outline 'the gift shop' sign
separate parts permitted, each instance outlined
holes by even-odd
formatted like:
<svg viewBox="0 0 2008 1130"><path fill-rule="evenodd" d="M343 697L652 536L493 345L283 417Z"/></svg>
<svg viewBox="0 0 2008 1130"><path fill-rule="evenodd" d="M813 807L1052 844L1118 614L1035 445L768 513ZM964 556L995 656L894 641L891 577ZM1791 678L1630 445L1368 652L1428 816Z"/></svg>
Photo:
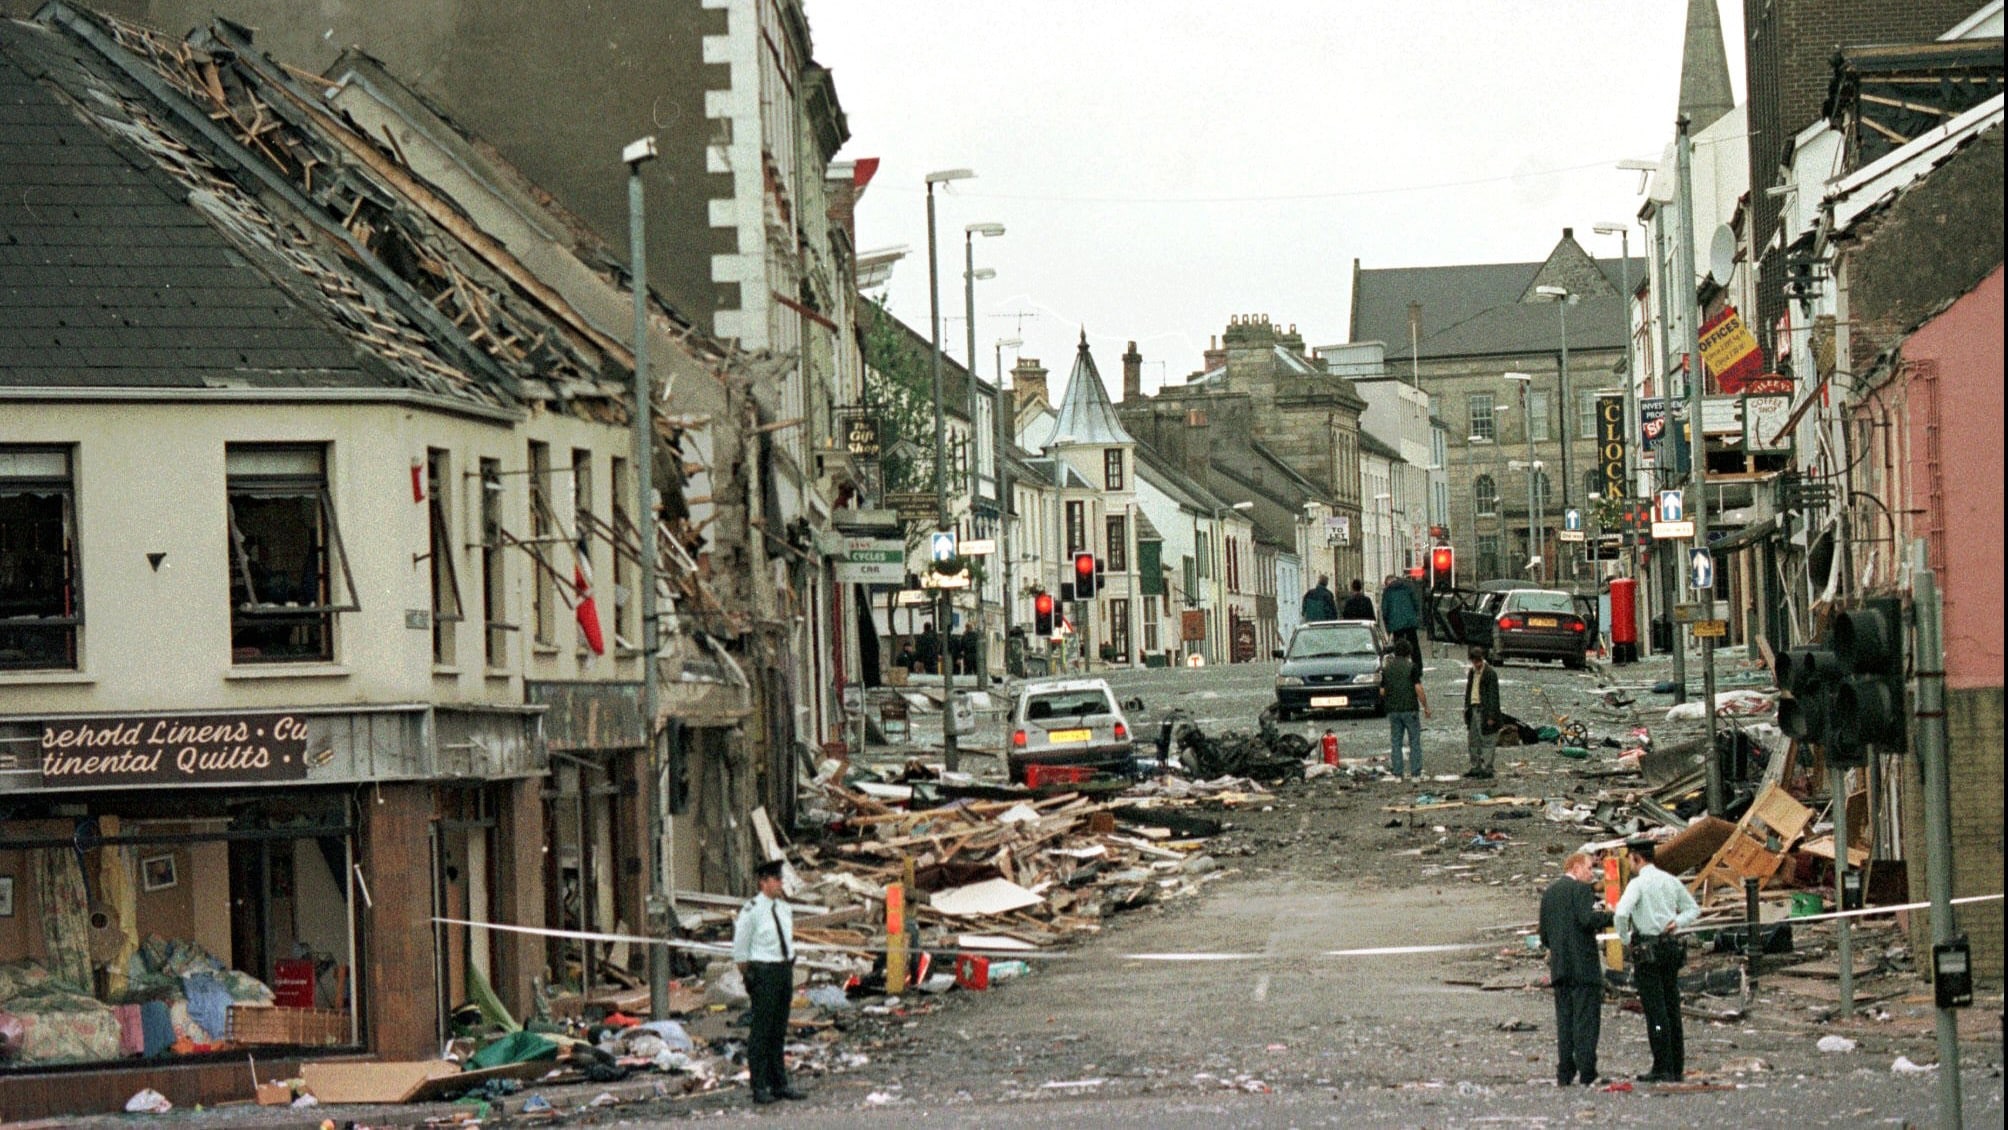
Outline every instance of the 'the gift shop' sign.
<svg viewBox="0 0 2008 1130"><path fill-rule="evenodd" d="M41 740L41 770L43 787L119 787L139 785L277 782L304 779L307 768L308 725L304 714L270 714L81 719L44 722Z"/></svg>

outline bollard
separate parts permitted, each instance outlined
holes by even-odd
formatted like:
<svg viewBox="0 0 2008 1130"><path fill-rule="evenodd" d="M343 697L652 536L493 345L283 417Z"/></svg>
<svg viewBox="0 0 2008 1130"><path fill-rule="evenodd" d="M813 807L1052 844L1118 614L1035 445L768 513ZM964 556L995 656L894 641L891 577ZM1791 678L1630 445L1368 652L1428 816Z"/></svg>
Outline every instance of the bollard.
<svg viewBox="0 0 2008 1130"><path fill-rule="evenodd" d="M1759 901L1758 895L1759 881L1751 876L1743 879L1745 902L1746 934L1746 981L1749 991L1754 992L1758 982L1760 956L1764 946L1759 935L1760 926Z"/></svg>
<svg viewBox="0 0 2008 1130"><path fill-rule="evenodd" d="M886 991L888 995L897 995L905 990L907 964L904 889L899 882L887 885L885 892L885 916L887 945L886 964Z"/></svg>

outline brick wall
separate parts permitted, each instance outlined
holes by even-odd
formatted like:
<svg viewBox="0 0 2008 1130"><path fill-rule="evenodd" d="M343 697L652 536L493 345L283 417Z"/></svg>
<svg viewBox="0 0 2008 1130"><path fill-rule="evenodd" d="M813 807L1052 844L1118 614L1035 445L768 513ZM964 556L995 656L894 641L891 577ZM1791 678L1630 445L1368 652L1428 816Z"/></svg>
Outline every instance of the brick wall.
<svg viewBox="0 0 2008 1130"><path fill-rule="evenodd" d="M1947 692L1954 897L2000 893L2004 870L2003 835L2003 689L1999 687ZM1903 842L1911 901L1923 901L1929 896L1924 792L1916 757L1902 757ZM1998 988L2003 982L2003 903L1993 902L1954 908L1955 921L1972 943L1975 981ZM1910 944L1922 970L1932 941L1930 913L1921 911L1911 916Z"/></svg>

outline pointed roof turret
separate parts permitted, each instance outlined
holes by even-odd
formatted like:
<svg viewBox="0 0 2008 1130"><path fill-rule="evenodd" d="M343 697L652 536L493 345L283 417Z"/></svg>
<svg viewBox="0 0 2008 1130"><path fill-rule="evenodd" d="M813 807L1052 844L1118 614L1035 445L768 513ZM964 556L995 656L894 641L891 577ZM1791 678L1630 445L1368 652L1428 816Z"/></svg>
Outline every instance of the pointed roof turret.
<svg viewBox="0 0 2008 1130"><path fill-rule="evenodd" d="M1077 356L1051 430L1043 447L1051 448L1054 437L1068 437L1071 443L1082 445L1134 444L1134 439L1121 424L1094 362L1083 329L1077 351Z"/></svg>
<svg viewBox="0 0 2008 1130"><path fill-rule="evenodd" d="M1690 120L1690 135L1697 133L1733 110L1734 101L1721 21L1716 0L1689 0L1679 93L1678 114Z"/></svg>

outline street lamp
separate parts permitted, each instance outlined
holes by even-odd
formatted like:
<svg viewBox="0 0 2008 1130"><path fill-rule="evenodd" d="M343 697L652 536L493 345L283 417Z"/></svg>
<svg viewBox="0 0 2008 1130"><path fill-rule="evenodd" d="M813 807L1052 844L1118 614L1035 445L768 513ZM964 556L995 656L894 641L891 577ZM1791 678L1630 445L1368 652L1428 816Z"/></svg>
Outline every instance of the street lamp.
<svg viewBox="0 0 2008 1130"><path fill-rule="evenodd" d="M935 215L935 186L975 176L971 169L949 169L925 175L929 267L932 379L934 399L934 482L937 505L937 530L945 531L950 528L945 461L946 436L943 403L943 382L940 303ZM949 589L937 587L936 608L936 629L938 652L943 662L943 748L945 768L950 771L959 770L953 683L954 668L951 650Z"/></svg>
<svg viewBox="0 0 2008 1130"><path fill-rule="evenodd" d="M996 237L1004 234L1004 225L992 221L965 225L965 296L967 400L967 412L970 429L970 455L968 473L968 486L972 523L977 500L980 475L977 438L978 398L975 354L974 285L977 280L995 278L995 271L988 268L978 270L973 263L973 241L975 236ZM974 661L976 685L982 686L987 676L987 626L984 622L983 589L979 586L975 591L979 646Z"/></svg>
<svg viewBox="0 0 2008 1130"><path fill-rule="evenodd" d="M1544 540L1540 536L1540 521L1541 501L1536 489L1536 478L1543 465L1536 459L1531 425L1530 394L1532 375L1524 372L1506 372L1503 379L1520 383L1523 414L1527 416L1525 431L1527 436L1528 460L1523 464L1519 461L1509 461L1509 469L1519 469L1523 466L1529 471L1529 545L1530 559L1528 566L1533 580L1540 580L1535 564L1544 556ZM1567 414L1564 410L1563 415L1565 422Z"/></svg>
<svg viewBox="0 0 2008 1130"><path fill-rule="evenodd" d="M1620 222L1603 222L1593 225L1594 232L1601 235L1618 234L1621 240L1621 275L1623 322L1625 342L1626 369L1623 387L1624 441L1623 483L1620 498L1625 501L1635 496L1637 488L1632 473L1632 447L1637 441L1638 431L1636 419L1636 364L1631 320L1634 297L1629 278L1628 224ZM1627 545L1627 575L1637 575L1636 546ZM1628 531L1622 535L1626 543L1633 540Z"/></svg>
<svg viewBox="0 0 2008 1130"><path fill-rule="evenodd" d="M1559 396L1560 404L1560 464L1562 483L1561 506L1565 510L1569 507L1571 492L1571 441L1569 423L1573 405L1571 398L1568 360L1567 309L1577 296L1564 287L1545 285L1534 288L1536 295L1553 300L1556 304L1560 325ZM1573 558L1570 567L1573 573Z"/></svg>
<svg viewBox="0 0 2008 1130"><path fill-rule="evenodd" d="M997 396L994 417L994 460L999 510L998 527L1000 556L1003 566L1000 602L1002 613L1001 634L1007 645L1015 612L1014 571L1010 533L1011 489L1007 453L1011 435L1007 428L1007 418L1015 425L1015 405L1005 383L1001 362L1002 350L1007 347L1015 349L1023 345L1021 338L997 339L994 351Z"/></svg>
<svg viewBox="0 0 2008 1130"><path fill-rule="evenodd" d="M1214 526L1216 567L1214 571L1215 588L1218 594L1216 601L1216 620L1225 619L1226 599L1224 532L1220 519L1229 511L1251 511L1254 506L1253 500L1244 500L1230 505L1215 508L1212 513ZM1231 640L1226 640L1228 647L1226 661L1231 662Z"/></svg>
<svg viewBox="0 0 2008 1130"><path fill-rule="evenodd" d="M624 146L621 157L628 170L630 246L633 299L633 382L632 453L636 483L635 512L638 536L642 659L640 701L646 762L655 783L655 796L648 815L652 870L646 912L652 925L662 930L665 937L670 919L674 868L668 812L669 795L667 765L656 740L658 624L656 601L656 514L653 479L652 406L647 345L647 299L644 195L640 169L658 155L657 141L652 134ZM648 969L652 1017L667 1018L670 981L669 950L662 946L650 946Z"/></svg>

